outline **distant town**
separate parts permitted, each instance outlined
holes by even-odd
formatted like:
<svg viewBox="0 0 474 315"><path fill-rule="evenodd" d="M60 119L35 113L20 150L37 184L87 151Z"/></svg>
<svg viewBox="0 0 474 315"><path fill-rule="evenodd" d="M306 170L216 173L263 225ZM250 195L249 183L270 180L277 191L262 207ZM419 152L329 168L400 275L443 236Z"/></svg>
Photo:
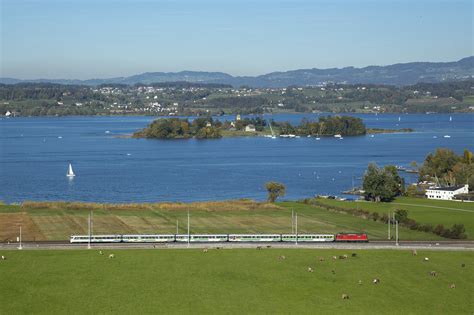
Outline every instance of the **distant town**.
<svg viewBox="0 0 474 315"><path fill-rule="evenodd" d="M144 115L161 116L247 114L316 112L345 113L439 113L474 112L474 80L437 83L424 83L403 87L358 84L352 85L325 82L317 86L292 86L284 88L256 88L245 86L237 88L222 84L206 84L183 82L127 85L121 84L106 84L97 86L73 85L65 85L49 83L21 83L10 85L0 84L0 115L6 117L29 116L101 115Z"/></svg>

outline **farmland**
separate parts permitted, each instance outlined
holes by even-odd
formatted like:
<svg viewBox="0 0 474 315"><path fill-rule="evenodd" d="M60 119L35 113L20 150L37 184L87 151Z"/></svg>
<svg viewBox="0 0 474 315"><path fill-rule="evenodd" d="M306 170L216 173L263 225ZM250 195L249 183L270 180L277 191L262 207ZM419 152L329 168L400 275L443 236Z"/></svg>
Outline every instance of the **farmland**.
<svg viewBox="0 0 474 315"><path fill-rule="evenodd" d="M450 227L454 224L464 224L468 239L474 239L474 203L465 203L450 201L421 199L417 198L401 197L390 203L354 202L342 201L326 199L318 199L321 203L334 206L351 209L361 209L382 214L386 214L390 211L392 212L398 209L408 210L408 217L413 219L421 223L428 223L434 225L442 224L446 227Z"/></svg>
<svg viewBox="0 0 474 315"><path fill-rule="evenodd" d="M190 233L291 233L291 215L293 210L298 213L298 232L306 233L366 232L371 240L387 238L387 226L383 223L329 210L300 202L290 201L273 204L256 202L248 200L190 203L126 204L103 204L52 202L26 202L21 205L0 205L0 241L15 240L21 224L24 241L52 240L67 240L71 234L86 234L88 226L88 214L93 213L93 234L118 234L177 233L186 233L187 215L189 210L191 219ZM435 234L400 228L400 240L438 240L443 239ZM446 224L452 221L457 223L461 222L470 228L469 221L473 219L470 212L458 212L465 216L458 218L449 214L438 219ZM377 204L373 207L380 207L382 212L383 207L399 207L391 204ZM429 217L430 210L437 214L438 208L427 208L425 216Z"/></svg>
<svg viewBox="0 0 474 315"><path fill-rule="evenodd" d="M284 314L344 313L375 314L411 314L415 313L434 314L470 314L474 308L472 294L474 279L474 252L456 252L418 251L418 256L412 256L409 250L356 250L357 257L352 257L350 252L339 250L275 249L232 249L210 250L206 254L199 250L162 249L158 250L115 250L113 259L108 258L109 250L100 255L97 250L35 251L2 251L1 255L7 255L8 259L0 262L2 284L0 288L0 309L6 314L45 313L119 313L223 314L261 313ZM348 253L350 258L343 260L330 258ZM381 279L379 284L371 283L374 278ZM437 277L429 276L431 271L437 271ZM348 300L342 300L342 294L350 295ZM308 272L308 267L313 268L314 272ZM429 261L423 261L423 257L429 257ZM456 289L449 288L454 282Z"/></svg>

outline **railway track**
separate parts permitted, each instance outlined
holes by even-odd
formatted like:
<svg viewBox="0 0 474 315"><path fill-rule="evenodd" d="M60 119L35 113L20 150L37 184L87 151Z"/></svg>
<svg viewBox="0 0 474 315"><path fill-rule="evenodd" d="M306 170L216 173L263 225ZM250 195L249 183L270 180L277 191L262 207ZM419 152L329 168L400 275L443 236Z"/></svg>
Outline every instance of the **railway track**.
<svg viewBox="0 0 474 315"><path fill-rule="evenodd" d="M318 243L303 243L271 242L263 242L231 243L227 242L205 243L102 243L91 243L91 249L164 249L171 248L181 249L192 248L196 249L211 248L225 249L234 248L293 248L322 249L326 248L339 249L415 249L448 250L474 250L474 241L400 241L397 246L394 241L385 241L379 240L366 243L324 242ZM28 250L55 249L87 249L88 244L72 244L68 241L37 241L35 242L22 242L22 249ZM17 250L20 243L0 243L0 250Z"/></svg>

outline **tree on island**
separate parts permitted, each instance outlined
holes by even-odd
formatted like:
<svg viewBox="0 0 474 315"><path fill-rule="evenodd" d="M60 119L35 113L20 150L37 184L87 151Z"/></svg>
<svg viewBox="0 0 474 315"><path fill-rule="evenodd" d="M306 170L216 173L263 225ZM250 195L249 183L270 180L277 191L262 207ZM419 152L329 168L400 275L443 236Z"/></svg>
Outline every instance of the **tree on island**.
<svg viewBox="0 0 474 315"><path fill-rule="evenodd" d="M204 139L219 138L221 137L220 128L221 123L212 119L211 117L206 117L202 118L197 118L191 124L188 119L170 118L164 118L155 120L147 127L140 131L136 132L133 136L137 138L147 138L170 139L185 139L194 137L198 139Z"/></svg>
<svg viewBox="0 0 474 315"><path fill-rule="evenodd" d="M278 197L282 197L284 196L286 192L286 188L283 184L276 182L267 182L265 185L266 188L268 193L268 202L272 202L271 203L275 202Z"/></svg>
<svg viewBox="0 0 474 315"><path fill-rule="evenodd" d="M383 168L379 168L375 163L370 163L363 179L363 185L364 195L367 200L378 202L382 201L385 202L392 201L397 196L401 195L404 190L404 181L398 174L397 169L393 166L387 166Z"/></svg>

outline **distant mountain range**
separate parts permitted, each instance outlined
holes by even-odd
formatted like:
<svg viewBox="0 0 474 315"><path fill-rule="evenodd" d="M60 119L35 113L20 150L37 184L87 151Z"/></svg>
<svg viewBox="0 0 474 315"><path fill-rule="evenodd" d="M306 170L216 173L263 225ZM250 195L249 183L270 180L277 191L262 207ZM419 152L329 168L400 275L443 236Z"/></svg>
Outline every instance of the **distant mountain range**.
<svg viewBox="0 0 474 315"><path fill-rule="evenodd" d="M74 80L62 79L50 79L22 80L10 78L0 78L0 83L7 84L12 84L26 82L44 82L66 84L94 85L115 83L132 85L138 83L154 83L183 81L197 83L206 83L229 84L236 87L244 85L255 87L285 87L293 85L299 86L320 85L328 82L350 84L378 84L402 86L423 82L435 83L445 81L469 79L474 77L474 55L454 62L420 62L402 63L385 66L371 66L360 68L351 67L322 69L302 69L283 72L274 72L257 76L234 76L220 72L185 71L179 72L151 72L125 77L120 77L105 79Z"/></svg>

